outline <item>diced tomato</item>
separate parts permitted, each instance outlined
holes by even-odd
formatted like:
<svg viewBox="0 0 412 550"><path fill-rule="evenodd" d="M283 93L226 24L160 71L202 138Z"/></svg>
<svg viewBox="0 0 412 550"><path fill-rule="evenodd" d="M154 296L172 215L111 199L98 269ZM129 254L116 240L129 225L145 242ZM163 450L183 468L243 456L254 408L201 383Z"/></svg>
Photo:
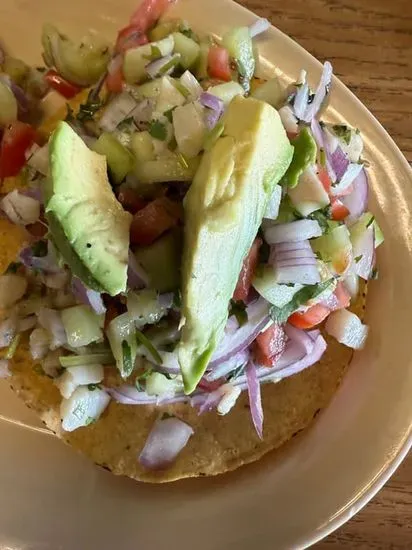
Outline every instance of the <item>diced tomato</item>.
<svg viewBox="0 0 412 550"><path fill-rule="evenodd" d="M253 347L255 361L259 364L265 366L270 367L274 366L277 360L284 350L286 341L285 334L281 326L274 323L257 337Z"/></svg>
<svg viewBox="0 0 412 550"><path fill-rule="evenodd" d="M262 239L256 238L248 254L244 260L243 265L238 280L233 296L233 300L237 301L241 300L245 302L249 294L252 281L257 265L258 261L259 249L262 243Z"/></svg>
<svg viewBox="0 0 412 550"><path fill-rule="evenodd" d="M133 48L146 44L148 41L146 34L137 26L133 25L129 25L121 30L118 34L117 40L115 48L116 53L123 53L127 50Z"/></svg>
<svg viewBox="0 0 412 550"><path fill-rule="evenodd" d="M145 32L151 28L163 14L170 4L174 2L174 0L143 0L143 1L132 15L130 20L130 24L137 27Z"/></svg>
<svg viewBox="0 0 412 550"><path fill-rule="evenodd" d="M130 231L130 239L132 244L145 246L151 244L165 232L175 226L178 222L182 215L181 206L165 197L161 197L154 200L136 213L132 221Z"/></svg>
<svg viewBox="0 0 412 550"><path fill-rule="evenodd" d="M67 99L71 99L72 98L79 93L82 89L80 86L73 84L66 80L55 71L53 70L48 70L44 77L49 86L56 90L60 94Z"/></svg>
<svg viewBox="0 0 412 550"><path fill-rule="evenodd" d="M208 59L208 73L212 78L216 78L220 80L227 81L231 81L231 75L229 55L228 51L224 47L218 46L213 46L209 48Z"/></svg>
<svg viewBox="0 0 412 550"><path fill-rule="evenodd" d="M105 80L105 84L108 91L115 93L120 93L123 91L124 79L122 67L123 65L123 55L118 55L110 62L107 76Z"/></svg>
<svg viewBox="0 0 412 550"><path fill-rule="evenodd" d="M338 199L332 199L331 202L331 214L332 220L337 221L343 221L349 214L350 213L348 208Z"/></svg>
<svg viewBox="0 0 412 550"><path fill-rule="evenodd" d="M122 204L123 208L132 214L135 214L146 206L147 202L138 195L133 189L128 188L124 188L119 191L117 198L119 202Z"/></svg>
<svg viewBox="0 0 412 550"><path fill-rule="evenodd" d="M338 282L335 290L334 294L337 300L337 305L336 309L340 309L347 308L350 304L350 295L346 288L342 282Z"/></svg>
<svg viewBox="0 0 412 550"><path fill-rule="evenodd" d="M215 390L221 386L224 382L224 380L223 379L219 379L211 381L209 381L204 378L203 378L198 382L198 387L203 390L209 392L211 392Z"/></svg>
<svg viewBox="0 0 412 550"><path fill-rule="evenodd" d="M0 147L0 180L7 177L16 176L26 163L25 153L37 139L37 134L33 127L20 121L15 121L6 128L4 132Z"/></svg>
<svg viewBox="0 0 412 550"><path fill-rule="evenodd" d="M320 180L326 192L329 196L331 189L332 183L328 173L326 169L321 167L318 174Z"/></svg>
<svg viewBox="0 0 412 550"><path fill-rule="evenodd" d="M287 130L287 136L290 141L295 139L298 135L297 133L293 132L288 132Z"/></svg>
<svg viewBox="0 0 412 550"><path fill-rule="evenodd" d="M297 328L304 329L309 329L314 327L319 324L328 316L330 312L329 308L321 304L316 304L304 312L296 312L289 317L288 322Z"/></svg>

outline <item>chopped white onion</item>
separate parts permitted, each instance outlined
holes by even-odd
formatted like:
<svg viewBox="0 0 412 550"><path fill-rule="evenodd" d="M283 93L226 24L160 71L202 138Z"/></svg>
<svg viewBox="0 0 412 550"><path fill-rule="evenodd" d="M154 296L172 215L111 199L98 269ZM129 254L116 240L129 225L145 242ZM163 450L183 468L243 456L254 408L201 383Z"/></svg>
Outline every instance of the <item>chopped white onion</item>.
<svg viewBox="0 0 412 550"><path fill-rule="evenodd" d="M229 383L220 387L223 393L223 394L217 406L217 410L218 414L222 415L226 415L234 406L241 392L240 388L233 385Z"/></svg>
<svg viewBox="0 0 412 550"><path fill-rule="evenodd" d="M47 354L49 350L50 342L50 337L48 332L43 328L38 328L34 329L30 335L29 341L30 351L31 355L34 360L43 359Z"/></svg>
<svg viewBox="0 0 412 550"><path fill-rule="evenodd" d="M66 431L72 431L80 427L88 425L99 418L110 402L110 396L104 391L98 388L91 390L86 386L79 386L73 393L69 399L63 399L60 408L60 412L62 420L62 428Z"/></svg>
<svg viewBox="0 0 412 550"><path fill-rule="evenodd" d="M52 309L46 308L41 308L37 314L38 319L40 324L43 328L47 330L51 338L50 345L50 349L54 350L55 349L62 346L67 343L67 338L64 327L62 321L60 312Z"/></svg>
<svg viewBox="0 0 412 550"><path fill-rule="evenodd" d="M64 270L58 272L52 273L45 273L42 277L43 283L49 288L59 290L63 289L67 283L69 278L69 273Z"/></svg>
<svg viewBox="0 0 412 550"><path fill-rule="evenodd" d="M57 350L50 351L42 361L42 367L45 374L52 378L56 378L59 374L60 368L61 370L60 359L62 353L60 349L55 349Z"/></svg>
<svg viewBox="0 0 412 550"><path fill-rule="evenodd" d="M151 470L158 470L166 468L175 461L176 457L186 445L189 439L194 433L193 429L186 423L175 417L171 417L157 420L154 425L139 456L139 461L142 466Z"/></svg>
<svg viewBox="0 0 412 550"><path fill-rule="evenodd" d="M292 108L288 105L281 107L278 112L286 132L291 135L297 135L299 131L298 120L295 115Z"/></svg>
<svg viewBox="0 0 412 550"><path fill-rule="evenodd" d="M289 242L301 241L322 235L322 230L318 222L315 220L304 219L288 223L280 224L267 228L264 231L265 240L269 244L273 244Z"/></svg>
<svg viewBox="0 0 412 550"><path fill-rule="evenodd" d="M180 83L188 90L189 94L188 100L193 101L197 100L203 92L203 89L193 74L187 69L180 78Z"/></svg>
<svg viewBox="0 0 412 550"><path fill-rule="evenodd" d="M363 347L368 334L368 327L362 323L357 315L345 309L341 309L330 314L326 322L325 327L327 333L334 337L339 342L353 349L359 349Z"/></svg>
<svg viewBox="0 0 412 550"><path fill-rule="evenodd" d="M47 144L40 148L37 144L34 144L32 148L26 153L27 163L30 167L45 176L49 175L48 174L49 162L49 149Z"/></svg>
<svg viewBox="0 0 412 550"><path fill-rule="evenodd" d="M330 191L333 196L338 196L343 194L359 175L363 169L363 164L350 163L344 174L341 179L337 184L332 186Z"/></svg>
<svg viewBox="0 0 412 550"><path fill-rule="evenodd" d="M132 112L136 107L137 104L134 98L127 92L122 92L113 99L106 108L100 120L99 125L103 130L110 132L116 129L119 123L130 116Z"/></svg>
<svg viewBox="0 0 412 550"><path fill-rule="evenodd" d="M312 119L317 115L328 92L331 83L333 71L332 66L330 62L326 61L323 66L323 70L320 81L312 101L307 107L303 117L303 120L310 123Z"/></svg>
<svg viewBox="0 0 412 550"><path fill-rule="evenodd" d="M25 293L27 289L27 282L25 278L19 275L13 274L5 274L0 277L0 309L7 309L13 305L22 298Z"/></svg>
<svg viewBox="0 0 412 550"><path fill-rule="evenodd" d="M258 18L254 23L249 26L249 33L251 37L252 38L253 38L258 35L261 34L270 28L271 24L270 23L267 19L263 18Z"/></svg>
<svg viewBox="0 0 412 550"><path fill-rule="evenodd" d="M172 111L174 134L179 150L185 157L192 158L198 155L203 146L206 130L202 114L202 109L199 104L197 107L194 103L189 103L182 106L177 107Z"/></svg>
<svg viewBox="0 0 412 550"><path fill-rule="evenodd" d="M18 225L27 225L35 223L38 219L40 215L40 202L33 198L20 193L15 189L4 197L1 202L1 208L12 222Z"/></svg>
<svg viewBox="0 0 412 550"><path fill-rule="evenodd" d="M96 365L87 365L71 367L66 368L64 373L59 378L55 380L55 383L59 389L61 394L65 399L69 399L77 387L92 384L96 384L102 381L104 376L104 370L102 365L94 364Z"/></svg>
<svg viewBox="0 0 412 550"><path fill-rule="evenodd" d="M19 333L28 331L35 327L37 322L37 319L35 315L31 315L23 319L19 319L17 323L17 332Z"/></svg>

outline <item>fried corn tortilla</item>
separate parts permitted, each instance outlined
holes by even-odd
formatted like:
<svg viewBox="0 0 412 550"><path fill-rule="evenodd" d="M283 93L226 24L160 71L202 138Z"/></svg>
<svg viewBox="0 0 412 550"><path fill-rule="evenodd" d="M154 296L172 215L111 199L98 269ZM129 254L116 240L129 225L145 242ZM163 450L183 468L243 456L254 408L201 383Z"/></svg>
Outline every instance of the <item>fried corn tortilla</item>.
<svg viewBox="0 0 412 550"><path fill-rule="evenodd" d="M258 439L251 420L247 392L243 392L233 409L225 416L220 416L215 412L200 414L187 403L162 406L127 406L112 401L97 422L72 432L64 432L61 427L60 408L61 396L52 379L42 373L38 364L34 363L28 350L28 342L23 340L12 362L11 369L10 386L58 437L90 458L93 462L117 475L124 475L140 481L159 483L191 477L216 475L233 470L244 464L256 461L266 453L281 446L310 424L318 412L327 406L337 389L354 352L326 335L328 346L321 361L298 374L277 383L270 383L262 385L262 401L265 418L263 440ZM194 434L173 465L163 471L147 471L139 464L138 458L153 424L164 412L173 415L193 426ZM4 272L10 262L14 260L25 241L26 232L4 220L0 220L0 273ZM39 129L40 133L46 137L66 114L65 107ZM351 309L362 318L366 294L366 286ZM19 186L19 178L13 182L9 177L4 183L9 186L2 192L9 192L14 185ZM112 369L111 382L122 381ZM75 110L84 95L71 104Z"/></svg>

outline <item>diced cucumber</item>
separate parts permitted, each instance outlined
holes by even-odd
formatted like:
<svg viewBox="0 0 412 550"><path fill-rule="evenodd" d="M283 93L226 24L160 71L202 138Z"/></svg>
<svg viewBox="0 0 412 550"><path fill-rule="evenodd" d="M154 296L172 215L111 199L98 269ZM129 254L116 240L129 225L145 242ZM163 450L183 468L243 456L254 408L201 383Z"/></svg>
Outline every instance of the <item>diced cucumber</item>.
<svg viewBox="0 0 412 550"><path fill-rule="evenodd" d="M138 132L132 135L131 142L131 148L135 156L138 163L143 163L149 161L154 160L155 157L153 143L153 139L147 130L142 132Z"/></svg>
<svg viewBox="0 0 412 550"><path fill-rule="evenodd" d="M126 82L130 84L138 83L147 79L146 66L152 61L161 57L171 54L173 50L174 44L173 36L170 35L162 40L127 50L125 54L123 66L123 72Z"/></svg>
<svg viewBox="0 0 412 550"><path fill-rule="evenodd" d="M314 166L308 166L301 174L299 177L298 185L293 188L288 188L288 194L293 205L300 214L305 217L317 210L321 209L330 204L329 197L316 173Z"/></svg>
<svg viewBox="0 0 412 550"><path fill-rule="evenodd" d="M255 61L252 40L248 27L238 27L233 29L232 29L223 36L222 44L228 51L231 58L235 60L243 87L247 91L250 89L250 80L253 78L255 69Z"/></svg>
<svg viewBox="0 0 412 550"><path fill-rule="evenodd" d="M78 305L61 311L62 322L67 336L68 343L71 347L76 348L89 345L90 343L95 342L102 341L103 337L102 328L103 319L102 316L94 313L89 306L83 305Z"/></svg>
<svg viewBox="0 0 412 550"><path fill-rule="evenodd" d="M251 95L257 99L264 101L276 108L280 107L285 101L285 91L278 77L274 77L260 85L253 91Z"/></svg>
<svg viewBox="0 0 412 550"><path fill-rule="evenodd" d="M188 159L186 163L176 154L169 157L160 158L157 160L148 161L140 164L137 163L135 167L135 174L140 183L157 183L175 181L192 181L199 163L199 158Z"/></svg>
<svg viewBox="0 0 412 550"><path fill-rule="evenodd" d="M180 29L182 24L182 19L170 19L163 21L159 22L153 29L149 31L149 39L151 42L160 40L167 37L174 32Z"/></svg>
<svg viewBox="0 0 412 550"><path fill-rule="evenodd" d="M151 81L146 82L138 86L133 88L133 89L139 98L145 98L152 99L157 97L160 93L161 84L164 77L160 78L157 78Z"/></svg>
<svg viewBox="0 0 412 550"><path fill-rule="evenodd" d="M384 236L382 231L373 215L369 212L365 212L367 213L362 214L358 221L349 228L351 241L353 242L359 238L367 228L373 225L375 237L375 248L381 245L384 241Z"/></svg>
<svg viewBox="0 0 412 550"><path fill-rule="evenodd" d="M227 83L219 84L208 89L208 92L220 98L224 103L226 107L236 95L244 95L245 91L239 83L232 81Z"/></svg>
<svg viewBox="0 0 412 550"><path fill-rule="evenodd" d="M158 295L156 291L151 289L142 289L144 290L129 292L127 299L127 309L131 318L133 319L137 328L140 328L147 324L155 324L167 313L167 309L161 306L158 299Z"/></svg>
<svg viewBox="0 0 412 550"><path fill-rule="evenodd" d="M331 231L311 241L312 248L318 256L320 260L330 263L332 267L337 274L343 273L349 265L351 261L352 244L351 243L349 231L345 225L340 225Z"/></svg>
<svg viewBox="0 0 412 550"><path fill-rule="evenodd" d="M190 71L186 70L180 78L180 82L189 93L188 99L192 101L198 99L201 94L204 91L195 77Z"/></svg>
<svg viewBox="0 0 412 550"><path fill-rule="evenodd" d="M264 215L264 219L276 220L279 214L279 210L282 196L282 188L280 185L276 184L267 205Z"/></svg>
<svg viewBox="0 0 412 550"><path fill-rule="evenodd" d="M106 331L107 338L108 338L113 355L116 361L116 364L122 377L126 378L132 373L136 359L138 346L135 334L136 330L134 322L129 313L125 313L118 316L111 321Z"/></svg>
<svg viewBox="0 0 412 550"><path fill-rule="evenodd" d="M96 384L102 381L104 376L104 370L102 365L98 364L91 364L93 365L70 367L65 370L65 371L55 382L64 398L68 399L78 386L92 384Z"/></svg>
<svg viewBox="0 0 412 550"><path fill-rule="evenodd" d="M192 102L175 108L172 113L173 119L173 125L175 137L179 151L187 158L192 158L197 156L201 151L205 137L206 129L204 122L203 108L198 104Z"/></svg>
<svg viewBox="0 0 412 550"><path fill-rule="evenodd" d="M151 245L146 247L140 247L135 250L135 255L138 261L149 277L149 287L161 292L166 292L174 290L179 287L182 243L182 236L180 231L173 231L160 238Z"/></svg>
<svg viewBox="0 0 412 550"><path fill-rule="evenodd" d="M210 46L208 42L200 42L200 48L198 57L195 69L195 73L198 79L200 80L208 78L208 58Z"/></svg>
<svg viewBox="0 0 412 550"><path fill-rule="evenodd" d="M109 403L111 398L106 392L98 388L91 390L86 386L79 386L73 393L69 399L63 399L60 408L60 415L62 419L62 428L66 431L72 431L80 427L88 425L98 419Z"/></svg>
<svg viewBox="0 0 412 550"><path fill-rule="evenodd" d="M163 76L160 82L155 109L157 113L161 114L185 103L186 99L182 93L178 91L171 78L167 76Z"/></svg>
<svg viewBox="0 0 412 550"><path fill-rule="evenodd" d="M252 284L259 294L269 302L277 307L282 308L291 301L293 296L304 286L300 284L290 285L278 284L276 280L276 275L272 266L262 266L257 272L253 280Z"/></svg>
<svg viewBox="0 0 412 550"><path fill-rule="evenodd" d="M200 51L200 47L195 41L190 38L179 32L173 33L174 43L174 52L179 53L181 57L180 60L180 64L184 69L188 69L192 67L195 63L199 55Z"/></svg>
<svg viewBox="0 0 412 550"><path fill-rule="evenodd" d="M106 156L107 163L110 175L115 184L120 184L127 174L132 170L134 162L133 156L128 149L121 144L113 135L107 132L103 132L94 144L92 149L96 152L102 155Z"/></svg>
<svg viewBox="0 0 412 550"><path fill-rule="evenodd" d="M172 395L183 387L182 381L177 378L169 379L165 375L158 372L154 372L147 377L146 382L145 391L150 395Z"/></svg>

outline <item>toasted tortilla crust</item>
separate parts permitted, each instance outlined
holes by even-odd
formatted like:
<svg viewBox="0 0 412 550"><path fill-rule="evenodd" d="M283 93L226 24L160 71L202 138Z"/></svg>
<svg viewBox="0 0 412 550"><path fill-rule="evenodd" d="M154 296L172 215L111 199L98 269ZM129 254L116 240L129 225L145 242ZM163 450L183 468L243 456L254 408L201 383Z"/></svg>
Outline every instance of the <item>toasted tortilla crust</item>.
<svg viewBox="0 0 412 550"><path fill-rule="evenodd" d="M97 464L118 475L125 475L137 480L156 483L172 481L187 477L215 475L235 469L240 466L257 460L266 453L283 445L297 432L307 427L319 411L327 406L335 392L351 359L352 351L328 337L328 348L321 361L301 373L276 384L265 384L262 388L264 416L264 439L260 442L251 423L247 392L243 392L233 410L225 416L219 416L214 412L199 415L189 404L179 404L159 407L149 406L128 406L111 402L101 418L94 424L71 433L62 431L59 411L61 396L50 378L37 372L24 344L19 350L12 365L11 386L30 408L34 409L49 428L60 438L86 455ZM195 432L173 465L167 470L155 472L148 471L141 467L137 459L154 422L164 412L175 415L192 426ZM353 309L359 314L363 314L366 292L363 292Z"/></svg>

